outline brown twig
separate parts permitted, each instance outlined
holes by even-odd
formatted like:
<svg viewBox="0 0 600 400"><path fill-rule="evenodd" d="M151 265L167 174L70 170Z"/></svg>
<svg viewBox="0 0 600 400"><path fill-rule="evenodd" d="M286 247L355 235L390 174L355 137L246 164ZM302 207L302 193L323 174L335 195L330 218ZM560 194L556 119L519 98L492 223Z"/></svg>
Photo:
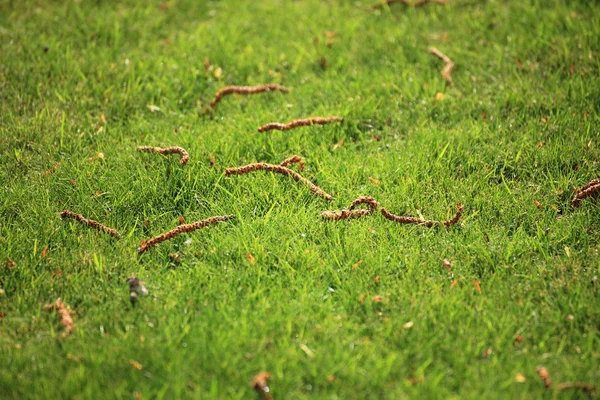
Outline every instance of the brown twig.
<svg viewBox="0 0 600 400"><path fill-rule="evenodd" d="M270 380L271 376L269 372L263 372L256 375L251 382L251 385L264 400L274 400L270 393L270 389L268 386L268 381Z"/></svg>
<svg viewBox="0 0 600 400"><path fill-rule="evenodd" d="M551 387L552 384L550 376L548 371L545 367L541 366L536 367L536 371L547 389Z"/></svg>
<svg viewBox="0 0 600 400"><path fill-rule="evenodd" d="M406 6L419 7L429 3L435 3L441 5L447 5L446 1L442 0L419 0L415 2L411 3L407 0L387 0L383 2L376 4L371 7L371 9L374 9L381 8L384 4L389 6L396 3L400 3Z"/></svg>
<svg viewBox="0 0 600 400"><path fill-rule="evenodd" d="M435 47L431 47L430 52L439 58L444 62L445 66L440 73L445 80L450 84L453 84L451 73L454 68L454 63L450 59L450 58L441 52Z"/></svg>
<svg viewBox="0 0 600 400"><path fill-rule="evenodd" d="M325 211L321 213L321 217L326 220L337 220L359 218L363 216L372 215L377 208L378 204L375 199L369 196L363 196L353 201L350 206L347 210L345 209L333 211ZM357 206L361 204L367 204L369 208L365 209L355 209L356 205Z"/></svg>
<svg viewBox="0 0 600 400"><path fill-rule="evenodd" d="M68 210L65 210L60 213L61 218L73 218L80 222L89 226L99 231L107 233L112 236L120 238L119 232L112 228L106 226L94 220L84 218L82 215Z"/></svg>
<svg viewBox="0 0 600 400"><path fill-rule="evenodd" d="M200 221L189 224L180 225L173 229L148 240L142 241L138 249L138 253L142 254L149 249L164 241L169 240L183 233L191 232L198 229L220 222L224 222L235 217L234 215L226 215L224 216L216 216Z"/></svg>
<svg viewBox="0 0 600 400"><path fill-rule="evenodd" d="M164 155L174 154L176 153L181 155L181 165L184 166L188 162L189 158L188 152L183 148L178 146L174 146L165 148L149 146L138 146L137 149L138 151L145 152L158 153Z"/></svg>
<svg viewBox="0 0 600 400"><path fill-rule="evenodd" d="M381 212L384 217L389 220L403 224L419 224L428 227L436 226L440 225L449 226L453 225L457 223L461 217L464 210L463 206L460 202L456 205L457 211L456 215L452 218L448 220L440 222L439 221L427 220L419 218L402 216L398 216L388 212L385 208L381 207Z"/></svg>
<svg viewBox="0 0 600 400"><path fill-rule="evenodd" d="M74 328L74 324L71 315L76 313L68 306L64 304L60 298L53 303L47 304L42 308L46 311L50 311L57 310L61 318L61 322L65 329L62 335L63 338L65 338L73 332Z"/></svg>
<svg viewBox="0 0 600 400"><path fill-rule="evenodd" d="M277 165L262 162L258 163L255 163L240 167L227 168L225 172L225 176L236 175L241 175L260 170L270 171L291 177L291 178L308 186L313 193L327 200L333 200L332 196L327 193L304 177L298 173L282 165ZM303 168L303 163L294 158L298 156L292 156L282 162L288 165L294 162L300 162L300 167Z"/></svg>
<svg viewBox="0 0 600 400"><path fill-rule="evenodd" d="M228 95L233 93L242 94L252 94L270 91L280 91L286 93L290 91L290 89L284 87L276 84L265 84L267 85L251 86L229 86L222 89L218 91L211 103L205 108L205 112L212 110L221 100L223 96Z"/></svg>
<svg viewBox="0 0 600 400"><path fill-rule="evenodd" d="M285 124L281 123L270 123L265 125L258 128L258 132L264 132L272 130L279 130L284 131L303 126L320 125L343 121L343 118L335 116L331 117L312 117L304 119L299 119L291 121Z"/></svg>
<svg viewBox="0 0 600 400"><path fill-rule="evenodd" d="M580 189L576 191L571 203L571 207L575 208L578 207L585 198L595 196L600 190L600 179L593 179L585 185Z"/></svg>

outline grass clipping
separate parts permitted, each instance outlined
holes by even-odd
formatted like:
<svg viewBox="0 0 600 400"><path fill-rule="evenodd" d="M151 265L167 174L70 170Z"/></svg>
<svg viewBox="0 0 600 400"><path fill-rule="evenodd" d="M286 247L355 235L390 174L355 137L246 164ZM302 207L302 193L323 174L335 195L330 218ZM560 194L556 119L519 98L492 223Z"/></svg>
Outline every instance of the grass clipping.
<svg viewBox="0 0 600 400"><path fill-rule="evenodd" d="M312 193L327 200L333 200L332 196L327 193L304 177L298 173L288 168L288 165L299 163L299 170L302 171L304 167L304 162L300 156L292 155L278 165L265 163L263 162L250 164L245 166L232 168L227 168L225 172L225 176L237 175L241 175L260 170L269 171L291 177L293 179L304 184L309 187Z"/></svg>

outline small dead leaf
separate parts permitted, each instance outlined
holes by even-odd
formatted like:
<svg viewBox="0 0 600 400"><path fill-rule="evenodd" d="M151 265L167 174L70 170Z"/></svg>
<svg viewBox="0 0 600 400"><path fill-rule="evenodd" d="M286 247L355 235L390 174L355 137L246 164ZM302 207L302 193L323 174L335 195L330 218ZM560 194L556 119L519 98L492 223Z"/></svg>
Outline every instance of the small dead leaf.
<svg viewBox="0 0 600 400"><path fill-rule="evenodd" d="M543 382L546 388L550 388L552 384L548 370L544 367L539 365L536 369L536 371Z"/></svg>
<svg viewBox="0 0 600 400"><path fill-rule="evenodd" d="M372 135L375 140L377 141L381 141L381 137L375 134Z"/></svg>
<svg viewBox="0 0 600 400"><path fill-rule="evenodd" d="M331 383L331 382L335 381L336 377L335 375L331 374L332 375L328 375L326 379L327 379L327 381Z"/></svg>
<svg viewBox="0 0 600 400"><path fill-rule="evenodd" d="M527 378L523 375L521 373L517 373L514 378L515 382L522 383L526 382L527 380Z"/></svg>
<svg viewBox="0 0 600 400"><path fill-rule="evenodd" d="M254 377L250 383L251 385L263 399L268 400L272 400L272 396L270 394L270 390L268 386L268 382L271 378L271 374L268 372L261 372Z"/></svg>
<svg viewBox="0 0 600 400"><path fill-rule="evenodd" d="M450 285L450 289L453 289L461 279L462 278L457 278L459 279L455 279Z"/></svg>
<svg viewBox="0 0 600 400"><path fill-rule="evenodd" d="M12 269L16 269L17 267L16 263L13 261L9 259L7 259L6 263L9 268Z"/></svg>
<svg viewBox="0 0 600 400"><path fill-rule="evenodd" d="M449 271L451 270L452 264L446 259L445 258L442 262L443 266Z"/></svg>
<svg viewBox="0 0 600 400"><path fill-rule="evenodd" d="M380 186L380 181L370 176L368 176L368 178L370 181L378 186Z"/></svg>
<svg viewBox="0 0 600 400"><path fill-rule="evenodd" d="M409 321L404 324L403 325L403 329L410 329L414 324L412 320L410 321Z"/></svg>
<svg viewBox="0 0 600 400"><path fill-rule="evenodd" d="M541 148L543 146L543 142L541 141L537 143L537 148Z"/></svg>
<svg viewBox="0 0 600 400"><path fill-rule="evenodd" d="M219 66L216 70L215 68L214 75L216 79L218 79L222 76L222 72L223 72L221 68Z"/></svg>
<svg viewBox="0 0 600 400"><path fill-rule="evenodd" d="M142 370L142 366L138 361L132 360L130 361L130 365L134 368L138 370Z"/></svg>
<svg viewBox="0 0 600 400"><path fill-rule="evenodd" d="M324 56L320 56L319 58L319 62L322 68L327 68L329 65L325 57Z"/></svg>
<svg viewBox="0 0 600 400"><path fill-rule="evenodd" d="M67 354L67 359L69 359L78 363L82 362L81 361L81 358L74 356L70 353Z"/></svg>
<svg viewBox="0 0 600 400"><path fill-rule="evenodd" d="M377 295L372 297L372 301L376 303L380 303L383 299L383 296L379 295Z"/></svg>
<svg viewBox="0 0 600 400"><path fill-rule="evenodd" d="M478 280L474 280L473 282L478 293L481 293L481 288L479 283Z"/></svg>
<svg viewBox="0 0 600 400"><path fill-rule="evenodd" d="M576 68L576 64L574 63L573 63L570 68L569 71L569 75L571 75L575 72Z"/></svg>
<svg viewBox="0 0 600 400"><path fill-rule="evenodd" d="M135 394L135 399L138 400L142 400L143 398L142 393L136 391Z"/></svg>
<svg viewBox="0 0 600 400"><path fill-rule="evenodd" d="M337 35L336 34L335 32L327 31L326 30L325 35L328 38L333 38Z"/></svg>
<svg viewBox="0 0 600 400"><path fill-rule="evenodd" d="M214 166L215 162L215 159L213 155L211 153L208 158L209 158L210 165L213 166Z"/></svg>
<svg viewBox="0 0 600 400"><path fill-rule="evenodd" d="M256 261L254 256L251 254L249 253L245 255L246 257L252 265L254 265Z"/></svg>
<svg viewBox="0 0 600 400"><path fill-rule="evenodd" d="M179 219L179 225L183 225L185 222L185 220L183 216L180 216Z"/></svg>
<svg viewBox="0 0 600 400"><path fill-rule="evenodd" d="M565 318L565 320L570 321L574 320L574 316L569 314L569 316L568 314Z"/></svg>
<svg viewBox="0 0 600 400"><path fill-rule="evenodd" d="M42 258L46 258L48 250L48 246L47 245L45 246L44 247L42 251Z"/></svg>
<svg viewBox="0 0 600 400"><path fill-rule="evenodd" d="M374 282L375 284L379 284L380 280L380 278L381 277L377 276L374 278Z"/></svg>
<svg viewBox="0 0 600 400"><path fill-rule="evenodd" d="M71 180L71 184L74 186L77 185L76 181L75 180Z"/></svg>
<svg viewBox="0 0 600 400"><path fill-rule="evenodd" d="M535 205L536 205L538 209L541 209L542 205L538 200L534 198L533 201Z"/></svg>
<svg viewBox="0 0 600 400"><path fill-rule="evenodd" d="M354 264L353 265L352 269L353 271L363 263L363 260L360 260Z"/></svg>
<svg viewBox="0 0 600 400"><path fill-rule="evenodd" d="M437 92L435 98L438 101L442 101L444 98L445 97L443 93L439 92Z"/></svg>
<svg viewBox="0 0 600 400"><path fill-rule="evenodd" d="M372 234L376 234L376 231L373 229L369 227L367 228L370 233Z"/></svg>
<svg viewBox="0 0 600 400"><path fill-rule="evenodd" d="M359 298L359 300L358 300L360 304L364 304L366 295L366 293L362 293Z"/></svg>
<svg viewBox="0 0 600 400"><path fill-rule="evenodd" d="M180 258L179 253L171 253L168 255L172 260L173 262L178 263L180 262Z"/></svg>
<svg viewBox="0 0 600 400"><path fill-rule="evenodd" d="M107 120L105 115L103 114L101 114L101 120L105 125L107 122Z"/></svg>
<svg viewBox="0 0 600 400"><path fill-rule="evenodd" d="M482 358L487 358L491 355L493 351L492 348L489 348L485 349L482 353Z"/></svg>
<svg viewBox="0 0 600 400"><path fill-rule="evenodd" d="M522 343L524 340L523 336L519 335L515 338L515 341L518 343Z"/></svg>
<svg viewBox="0 0 600 400"><path fill-rule="evenodd" d="M565 246L564 249L567 256L567 257L571 258L569 257L571 256L569 247Z"/></svg>

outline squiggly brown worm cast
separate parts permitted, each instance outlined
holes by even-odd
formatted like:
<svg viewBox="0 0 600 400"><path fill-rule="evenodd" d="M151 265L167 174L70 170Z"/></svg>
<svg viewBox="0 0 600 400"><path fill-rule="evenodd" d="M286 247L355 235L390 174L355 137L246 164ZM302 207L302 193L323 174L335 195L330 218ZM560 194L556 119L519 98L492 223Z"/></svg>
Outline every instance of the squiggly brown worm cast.
<svg viewBox="0 0 600 400"><path fill-rule="evenodd" d="M419 7L429 3L433 3L441 5L446 5L447 3L443 0L420 0L413 3L411 3L407 0L388 0L381 3L379 3L372 6L371 9L375 9L380 8L385 4L389 6L396 3L400 3L406 6Z"/></svg>
<svg viewBox="0 0 600 400"><path fill-rule="evenodd" d="M80 214L67 210L65 210L60 213L61 218L73 218L80 222L93 228L99 231L107 233L114 237L120 238L119 232L112 228L106 226L94 220L87 219Z"/></svg>
<svg viewBox="0 0 600 400"><path fill-rule="evenodd" d="M444 68L439 72L442 76L449 84L453 84L451 73L454 68L454 63L450 59L450 58L434 47L430 47L430 52L439 58L444 62Z"/></svg>
<svg viewBox="0 0 600 400"><path fill-rule="evenodd" d="M593 179L581 188L582 189L577 190L571 202L571 207L575 208L579 206L584 199L596 195L599 190L600 192L600 179Z"/></svg>
<svg viewBox="0 0 600 400"><path fill-rule="evenodd" d="M312 193L328 200L333 200L332 196L327 193L304 177L298 173L283 165L287 165L298 162L300 165L300 169L302 169L304 164L299 156L291 156L279 165L270 164L261 162L262 163L255 163L240 167L227 168L225 172L225 176L247 174L251 172L261 170L274 172L290 177L296 181L304 184L309 187Z"/></svg>
<svg viewBox="0 0 600 400"><path fill-rule="evenodd" d="M186 165L189 159L189 156L187 151L181 147L175 146L165 148L149 146L138 146L136 150L143 152L158 153L164 155L174 154L176 153L181 155L181 160L180 162L182 166Z"/></svg>
<svg viewBox="0 0 600 400"><path fill-rule="evenodd" d="M74 328L74 324L71 315L76 313L68 306L64 304L60 298L53 303L45 305L43 308L46 311L50 311L57 310L58 313L61 319L61 322L65 329L62 335L63 338L65 338L73 332Z"/></svg>
<svg viewBox="0 0 600 400"><path fill-rule="evenodd" d="M345 209L333 211L325 211L321 213L321 217L326 220L337 220L357 218L373 214L373 212L377 209L378 205L377 201L373 198L369 196L364 196L358 198L351 203L349 209ZM361 204L367 204L369 208L365 209L354 209Z"/></svg>
<svg viewBox="0 0 600 400"><path fill-rule="evenodd" d="M324 117L312 117L304 119L300 119L294 120L284 124L282 123L270 123L265 125L258 128L258 132L264 132L272 130L279 130L284 131L303 126L320 125L343 121L343 118L335 116L323 118Z"/></svg>
<svg viewBox="0 0 600 400"><path fill-rule="evenodd" d="M460 202L456 205L457 211L456 215L452 218L448 220L440 222L440 221L427 220L419 218L403 216L398 216L388 212L385 208L381 207L381 212L384 217L389 220L403 224L419 224L428 227L436 226L440 225L449 226L456 224L460 219L464 210L463 206Z"/></svg>
<svg viewBox="0 0 600 400"><path fill-rule="evenodd" d="M226 215L224 216L216 216L200 221L189 224L180 225L173 229L148 240L142 241L138 249L138 253L141 254L153 247L164 241L169 240L183 233L191 232L198 229L220 222L224 222L235 217L234 215Z"/></svg>
<svg viewBox="0 0 600 400"><path fill-rule="evenodd" d="M211 103L206 107L204 111L207 112L211 111L221 100L225 95L234 94L232 93L241 94L253 94L271 91L280 91L286 93L290 91L290 89L284 87L276 84L265 84L267 85L249 86L228 86L218 91Z"/></svg>

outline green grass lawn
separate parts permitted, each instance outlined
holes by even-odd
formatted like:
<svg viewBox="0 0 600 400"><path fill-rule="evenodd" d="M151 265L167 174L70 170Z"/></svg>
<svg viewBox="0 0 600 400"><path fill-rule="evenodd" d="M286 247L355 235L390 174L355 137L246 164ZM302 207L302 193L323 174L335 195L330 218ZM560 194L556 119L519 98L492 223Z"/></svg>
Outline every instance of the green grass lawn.
<svg viewBox="0 0 600 400"><path fill-rule="evenodd" d="M0 398L212 398L235 399L259 398L249 383L258 372L271 372L270 390L276 399L527 398L585 398L583 391L545 389L535 367L547 367L553 382L600 383L600 203L586 198L578 209L569 207L574 188L600 177L600 5L592 1L517 1L451 0L447 7L434 4L413 8L398 4L371 11L369 1L116 1L0 0ZM394 214L445 220L453 216L460 201L466 210L459 224L446 228L396 224L378 213L356 220L322 221L320 212L345 208L356 198L369 195ZM332 202L313 195L308 187L270 171L225 178L224 169L256 162L278 163L294 153L306 159L305 176L334 197ZM187 223L233 213L233 220L179 236L138 256L139 242L177 227L181 216ZM228 85L253 85L276 82L293 90L224 98L211 114L202 113L217 91ZM342 116L343 123L258 133L258 126L312 116ZM64 340L59 315L42 309L59 297L75 311L73 333ZM119 240L58 215L66 208L119 230ZM178 157L137 152L137 145L185 147L191 159L183 168ZM126 279L135 274L151 292L132 307ZM448 55L455 65L450 86L440 74L443 62L428 52L431 45Z"/></svg>

